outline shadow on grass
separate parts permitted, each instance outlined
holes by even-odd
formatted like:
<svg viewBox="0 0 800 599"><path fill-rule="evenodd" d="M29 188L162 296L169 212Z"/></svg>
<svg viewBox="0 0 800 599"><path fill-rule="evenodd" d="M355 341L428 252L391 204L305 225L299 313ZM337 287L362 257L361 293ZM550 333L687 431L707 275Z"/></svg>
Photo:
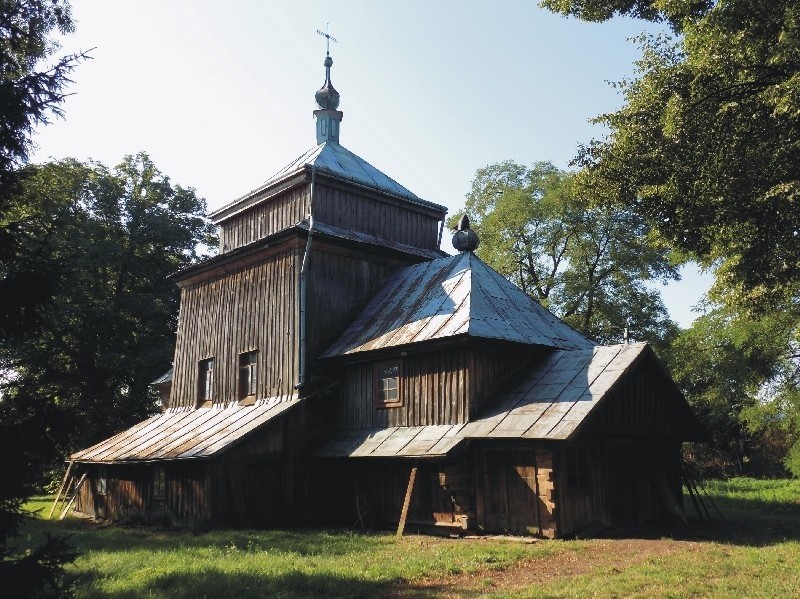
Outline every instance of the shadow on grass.
<svg viewBox="0 0 800 599"><path fill-rule="evenodd" d="M786 541L800 541L800 497L793 503L719 496L712 496L712 500L719 512L706 500L706 505L711 515L711 520L700 519L694 506L688 497L684 500L684 506L690 526L683 528L677 528L673 526L649 526L621 527L607 530L598 536L605 538L632 538L647 539L670 538L678 540L703 541L726 543L737 545L763 547L782 543Z"/></svg>
<svg viewBox="0 0 800 599"><path fill-rule="evenodd" d="M277 575L246 573L232 573L213 568L208 568L198 572L177 572L158 575L119 591L88 592L84 591L83 595L91 598L126 599L137 599L143 597L178 599L199 599L206 598L223 599L302 598L333 597L347 599L361 599L384 596L389 588L389 584L366 581L350 577L293 572ZM84 589L92 588L92 574L84 574L75 581Z"/></svg>
<svg viewBox="0 0 800 599"><path fill-rule="evenodd" d="M348 530L292 529L270 530L235 530L225 529L202 532L195 532L179 529L165 529L152 526L135 526L101 523L87 519L69 519L62 521L50 521L33 518L26 521L25 536L29 538L44 537L45 533L69 536L71 544L81 552L147 549L154 551L201 548L238 549L249 551L270 551L306 557L318 555L339 556L376 551L383 543L378 534L358 533Z"/></svg>

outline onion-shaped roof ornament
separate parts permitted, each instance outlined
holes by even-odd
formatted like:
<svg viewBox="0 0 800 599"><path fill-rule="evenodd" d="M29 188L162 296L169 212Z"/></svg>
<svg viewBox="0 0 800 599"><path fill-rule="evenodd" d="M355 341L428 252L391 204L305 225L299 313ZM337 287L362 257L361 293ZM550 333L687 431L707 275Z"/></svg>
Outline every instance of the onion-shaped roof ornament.
<svg viewBox="0 0 800 599"><path fill-rule="evenodd" d="M330 69L333 64L333 60L328 54L323 63L326 69L326 76L324 84L315 94L315 99L317 104L320 109L325 109L336 110L340 102L340 95L336 89L332 86L330 75Z"/></svg>
<svg viewBox="0 0 800 599"><path fill-rule="evenodd" d="M453 247L460 252L472 252L479 246L479 240L478 236L470 227L468 216L464 214L459 221L457 226L457 230L453 236L452 241Z"/></svg>

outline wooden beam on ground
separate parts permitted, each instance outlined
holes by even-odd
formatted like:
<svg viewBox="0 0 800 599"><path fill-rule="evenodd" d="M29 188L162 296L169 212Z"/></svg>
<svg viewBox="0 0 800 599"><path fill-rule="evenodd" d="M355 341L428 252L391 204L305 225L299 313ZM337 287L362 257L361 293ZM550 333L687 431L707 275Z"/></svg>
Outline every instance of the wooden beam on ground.
<svg viewBox="0 0 800 599"><path fill-rule="evenodd" d="M87 473L83 473L83 474L77 483L67 504L60 515L59 520L63 520L76 498L82 484L85 480L87 476Z"/></svg>
<svg viewBox="0 0 800 599"><path fill-rule="evenodd" d="M47 519L51 518L56 507L60 499L63 492L66 496L67 489L65 488L72 468L75 462L71 460L68 465L63 479L58 491L57 495L51 508L48 514Z"/></svg>
<svg viewBox="0 0 800 599"><path fill-rule="evenodd" d="M409 508L417 471L417 464L415 463L412 468L401 514L401 516L396 535L397 539L402 537L405 526Z"/></svg>

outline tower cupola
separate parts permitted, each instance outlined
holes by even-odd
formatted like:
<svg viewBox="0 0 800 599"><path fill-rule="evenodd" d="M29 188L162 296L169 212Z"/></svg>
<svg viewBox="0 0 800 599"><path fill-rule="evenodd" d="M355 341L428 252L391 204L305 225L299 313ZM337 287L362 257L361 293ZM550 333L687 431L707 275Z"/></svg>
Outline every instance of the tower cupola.
<svg viewBox="0 0 800 599"><path fill-rule="evenodd" d="M332 85L330 72L333 62L329 52L330 41L338 41L329 34L329 32L316 31L327 39L326 57L323 64L325 68L325 81L323 85L315 94L315 99L318 109L314 111L316 122L316 138L318 145L330 141L338 143L340 124L344 114L337 110L340 102L340 94Z"/></svg>

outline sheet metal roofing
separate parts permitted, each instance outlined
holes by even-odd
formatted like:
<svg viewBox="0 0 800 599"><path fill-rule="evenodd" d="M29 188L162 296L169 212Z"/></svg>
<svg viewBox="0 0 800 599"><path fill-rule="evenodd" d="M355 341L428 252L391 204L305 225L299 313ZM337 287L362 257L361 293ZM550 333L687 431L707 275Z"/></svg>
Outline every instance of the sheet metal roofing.
<svg viewBox="0 0 800 599"><path fill-rule="evenodd" d="M591 348L594 344L553 315L470 252L404 268L392 276L338 340L322 356L333 357L462 335L567 349Z"/></svg>
<svg viewBox="0 0 800 599"><path fill-rule="evenodd" d="M209 215L212 219L247 199L300 172L312 167L319 172L347 181L368 187L444 213L448 211L446 207L424 200L360 157L335 141L327 141L308 150L276 173L263 184L242 197L215 211Z"/></svg>
<svg viewBox="0 0 800 599"><path fill-rule="evenodd" d="M630 345L596 346L591 348L565 351L555 351L531 367L527 373L494 399L489 410L475 420L465 424L450 426L396 427L382 429L348 430L338 432L318 450L317 454L324 457L438 457L444 455L466 439L507 439L568 440L577 436L579 426L606 397L639 357L651 351L644 342Z"/></svg>
<svg viewBox="0 0 800 599"><path fill-rule="evenodd" d="M437 250L433 250L405 244L356 231L323 223L315 219L312 229L312 233L316 235L320 234L328 237L334 237L351 241L361 244L391 249L406 253L420 256L429 259L437 259L443 256L444 252ZM308 221L303 221L295 226L308 231Z"/></svg>
<svg viewBox="0 0 800 599"><path fill-rule="evenodd" d="M71 455L68 459L80 462L123 463L162 460L201 459L211 457L298 403L297 399L272 398L263 400L256 405L247 407L237 406L190 409L182 408L171 409L150 418L100 443Z"/></svg>

